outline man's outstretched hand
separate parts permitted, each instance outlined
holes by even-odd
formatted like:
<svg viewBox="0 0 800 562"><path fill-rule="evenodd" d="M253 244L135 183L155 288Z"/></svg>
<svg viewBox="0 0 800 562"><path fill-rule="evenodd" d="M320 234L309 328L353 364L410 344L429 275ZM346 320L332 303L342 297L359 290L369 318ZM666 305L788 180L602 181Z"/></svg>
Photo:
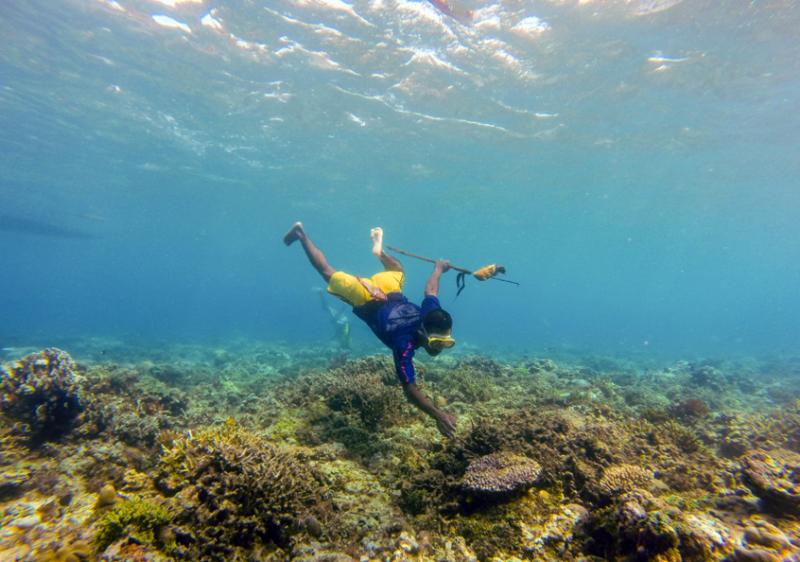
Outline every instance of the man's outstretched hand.
<svg viewBox="0 0 800 562"><path fill-rule="evenodd" d="M437 260L435 265L436 269L437 269L443 273L448 271L451 269L451 265L448 260L440 259L438 260Z"/></svg>
<svg viewBox="0 0 800 562"><path fill-rule="evenodd" d="M438 430L445 436L451 438L455 435L456 423L456 417L438 408L424 395L415 383L408 383L403 385L404 392L409 402L426 414L436 420Z"/></svg>
<svg viewBox="0 0 800 562"><path fill-rule="evenodd" d="M440 411L436 418L437 427L441 434L449 438L454 438L456 427L456 417L446 412Z"/></svg>

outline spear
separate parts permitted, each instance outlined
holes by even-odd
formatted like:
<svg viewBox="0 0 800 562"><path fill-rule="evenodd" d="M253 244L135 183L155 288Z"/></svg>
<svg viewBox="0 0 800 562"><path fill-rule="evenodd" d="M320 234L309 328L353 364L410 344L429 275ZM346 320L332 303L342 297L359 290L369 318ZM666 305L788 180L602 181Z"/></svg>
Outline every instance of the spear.
<svg viewBox="0 0 800 562"><path fill-rule="evenodd" d="M457 279L458 290L457 295L464 289L464 279L466 275L471 275L480 281L484 281L490 279L504 282L520 286L518 282L498 277L497 274L506 274L506 268L495 264L491 264L474 271L459 266L451 265L451 268L459 272ZM435 264L437 260L406 251L387 244L386 248L393 252L424 261Z"/></svg>

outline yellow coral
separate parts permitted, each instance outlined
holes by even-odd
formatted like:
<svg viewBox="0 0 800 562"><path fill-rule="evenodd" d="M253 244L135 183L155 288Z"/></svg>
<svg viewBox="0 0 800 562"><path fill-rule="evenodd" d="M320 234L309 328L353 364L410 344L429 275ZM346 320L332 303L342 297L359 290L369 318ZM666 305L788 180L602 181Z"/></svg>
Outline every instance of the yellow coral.
<svg viewBox="0 0 800 562"><path fill-rule="evenodd" d="M122 537L129 530L135 532L139 535L139 539L148 542L156 542L156 531L171 521L172 517L168 509L159 504L139 498L132 498L129 500L121 503L108 512L99 520L93 541L97 549L101 552L117 539Z"/></svg>

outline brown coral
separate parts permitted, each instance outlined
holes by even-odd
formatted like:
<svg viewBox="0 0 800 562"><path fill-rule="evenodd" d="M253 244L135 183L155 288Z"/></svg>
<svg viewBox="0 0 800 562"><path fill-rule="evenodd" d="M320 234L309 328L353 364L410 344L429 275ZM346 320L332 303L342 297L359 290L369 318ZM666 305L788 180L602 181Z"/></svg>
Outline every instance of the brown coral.
<svg viewBox="0 0 800 562"><path fill-rule="evenodd" d="M673 404L669 409L669 413L676 419L687 422L695 422L705 417L709 414L710 410L709 406L702 400L698 398L688 398L684 400Z"/></svg>
<svg viewBox="0 0 800 562"><path fill-rule="evenodd" d="M607 496L614 496L637 489L642 489L646 490L652 486L653 482L653 476L652 472L635 465L625 464L620 464L609 467L605 469L598 485L601 492Z"/></svg>
<svg viewBox="0 0 800 562"><path fill-rule="evenodd" d="M461 483L464 490L471 493L481 495L503 495L526 489L532 486L538 479L541 474L542 469L539 463L527 457L509 452L500 452L481 457L474 460L469 464Z"/></svg>

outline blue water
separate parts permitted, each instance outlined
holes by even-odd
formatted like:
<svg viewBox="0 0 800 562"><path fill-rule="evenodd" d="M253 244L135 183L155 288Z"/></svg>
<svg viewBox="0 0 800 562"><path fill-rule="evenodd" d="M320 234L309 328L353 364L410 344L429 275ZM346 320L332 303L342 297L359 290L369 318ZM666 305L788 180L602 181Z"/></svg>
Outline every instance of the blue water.
<svg viewBox="0 0 800 562"><path fill-rule="evenodd" d="M500 262L519 285L472 281L456 300L454 273L443 278L442 301L454 316L456 338L479 349L524 350L569 349L651 355L729 355L796 352L800 339L800 40L800 6L790 1L462 2L457 7L476 10L471 25L462 25L424 2L308 0L266 2L43 0L5 0L0 7L0 342L10 345L44 344L68 337L98 336L146 341L222 341L243 338L312 343L329 339L331 327L312 287L323 286L298 247L284 248L279 238L299 218L334 266L367 276L378 269L370 250L369 228L381 225L390 244L469 268ZM409 296L420 296L430 266L406 259ZM377 345L360 325L354 332L360 350Z"/></svg>

